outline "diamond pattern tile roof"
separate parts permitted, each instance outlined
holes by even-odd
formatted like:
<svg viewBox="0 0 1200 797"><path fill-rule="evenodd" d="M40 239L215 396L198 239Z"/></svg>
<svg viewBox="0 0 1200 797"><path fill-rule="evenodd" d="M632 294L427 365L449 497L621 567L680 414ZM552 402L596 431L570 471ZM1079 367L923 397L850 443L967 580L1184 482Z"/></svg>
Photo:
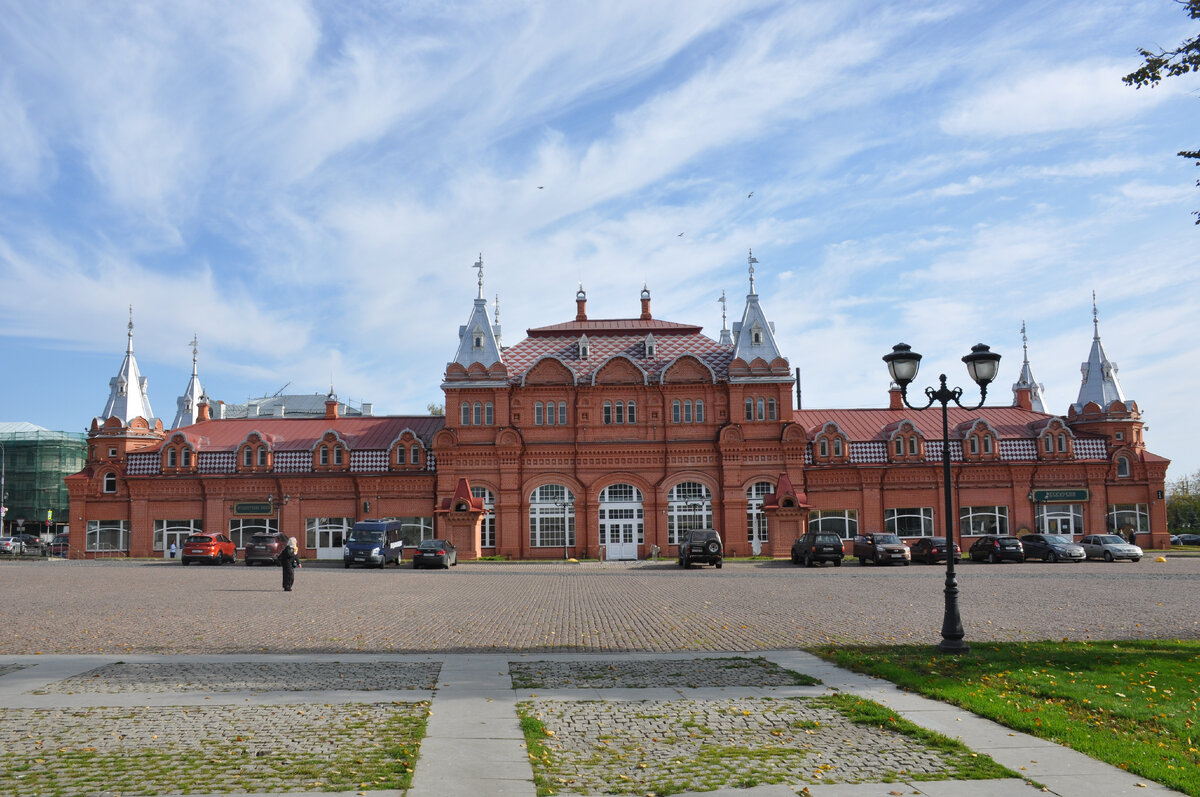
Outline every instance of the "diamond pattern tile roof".
<svg viewBox="0 0 1200 797"><path fill-rule="evenodd" d="M701 327L653 320L628 319L574 322L528 330L529 337L503 351L511 383L518 384L533 365L544 357L556 357L573 373L577 382L588 382L595 372L614 356L625 355L646 372L651 383L659 381L663 369L681 355L691 354L710 367L719 381L728 379L728 367L733 355L733 347L719 343L700 333ZM589 345L589 359L580 360L577 345L582 334L587 334ZM645 337L652 332L656 342L655 358L645 358Z"/></svg>
<svg viewBox="0 0 1200 797"><path fill-rule="evenodd" d="M940 405L925 411L906 409L896 410L884 408L852 409L810 409L794 411L794 420L805 428L810 435L818 431L827 422L834 420L851 441L887 440L887 427L904 420L910 420L926 439L942 439ZM1035 436L1030 426L1056 416L1030 411L1015 407L984 407L976 410L949 408L949 423L952 438L956 436L956 426L982 418L990 424L1000 438L1029 438Z"/></svg>
<svg viewBox="0 0 1200 797"><path fill-rule="evenodd" d="M240 419L216 419L205 421L177 430L196 443L201 456L220 451L235 451L251 432L259 432L270 442L273 452L310 451L330 428L339 434L351 450L387 450L391 443L407 428L412 430L427 448L431 446L433 435L445 426L445 416L356 416L348 418L277 418L263 417Z"/></svg>

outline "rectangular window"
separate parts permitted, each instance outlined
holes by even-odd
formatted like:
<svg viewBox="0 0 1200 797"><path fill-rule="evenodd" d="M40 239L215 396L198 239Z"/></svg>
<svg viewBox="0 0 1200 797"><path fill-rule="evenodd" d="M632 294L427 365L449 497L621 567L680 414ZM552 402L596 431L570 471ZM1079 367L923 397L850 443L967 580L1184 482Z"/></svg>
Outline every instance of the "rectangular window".
<svg viewBox="0 0 1200 797"><path fill-rule="evenodd" d="M277 518L247 518L243 519L230 519L229 524L229 536L234 542L238 549L243 549L247 540L255 534L266 533L273 534L279 532L279 522Z"/></svg>
<svg viewBox="0 0 1200 797"><path fill-rule="evenodd" d="M534 406L534 421L535 425L540 426L544 424L544 407L542 402L536 402Z"/></svg>
<svg viewBox="0 0 1200 797"><path fill-rule="evenodd" d="M976 536L988 534L997 535L1007 535L1009 531L1008 506L965 506L960 508L960 516L959 520L960 534L964 536Z"/></svg>
<svg viewBox="0 0 1200 797"><path fill-rule="evenodd" d="M754 400L751 398L745 398L745 421L753 421L754 417Z"/></svg>
<svg viewBox="0 0 1200 797"><path fill-rule="evenodd" d="M419 465L419 454L420 450L418 445L412 445L410 448L410 465Z"/></svg>
<svg viewBox="0 0 1200 797"><path fill-rule="evenodd" d="M1147 504L1121 504L1108 506L1108 517L1107 530L1112 533L1118 533L1127 537L1130 531L1140 534L1150 532Z"/></svg>
<svg viewBox="0 0 1200 797"><path fill-rule="evenodd" d="M308 517L305 522L305 548L318 551L318 558L322 558L322 548L327 551L326 556L332 557L333 549L340 549L344 544L354 523L354 519L347 517ZM240 534L260 530L249 524L262 524L264 520L252 519L239 521L230 520L230 536L236 540L234 523L241 523ZM269 531L277 531L277 520L273 518L264 519L275 526ZM336 557L341 559L341 551L337 550Z"/></svg>
<svg viewBox="0 0 1200 797"><path fill-rule="evenodd" d="M885 509L884 514L884 521L885 531L903 537L924 537L933 536L933 511L931 507L919 507L917 508L907 508Z"/></svg>
<svg viewBox="0 0 1200 797"><path fill-rule="evenodd" d="M182 520L161 520L155 519L154 524L153 551L163 551L173 542L181 549L183 539L192 534L204 531L202 519ZM171 542L166 542L169 537Z"/></svg>
<svg viewBox="0 0 1200 797"><path fill-rule="evenodd" d="M567 425L567 407L566 402L558 402L558 425Z"/></svg>
<svg viewBox="0 0 1200 797"><path fill-rule="evenodd" d="M461 425L470 425L470 405L465 402L461 404Z"/></svg>
<svg viewBox="0 0 1200 797"><path fill-rule="evenodd" d="M434 535L433 517L428 516L403 516L394 519L401 521L402 536L406 547L416 547L421 540L432 539Z"/></svg>
<svg viewBox="0 0 1200 797"><path fill-rule="evenodd" d="M858 535L858 525L857 510L833 509L835 510L811 510L809 518L808 531L825 532L836 534L842 539L851 539Z"/></svg>
<svg viewBox="0 0 1200 797"><path fill-rule="evenodd" d="M129 525L127 520L93 520L87 522L85 545L86 551L100 553L109 552L128 551L129 545Z"/></svg>
<svg viewBox="0 0 1200 797"><path fill-rule="evenodd" d="M535 548L542 547L566 547L575 545L575 520L573 507L561 508L554 505L535 505L530 506L530 546Z"/></svg>

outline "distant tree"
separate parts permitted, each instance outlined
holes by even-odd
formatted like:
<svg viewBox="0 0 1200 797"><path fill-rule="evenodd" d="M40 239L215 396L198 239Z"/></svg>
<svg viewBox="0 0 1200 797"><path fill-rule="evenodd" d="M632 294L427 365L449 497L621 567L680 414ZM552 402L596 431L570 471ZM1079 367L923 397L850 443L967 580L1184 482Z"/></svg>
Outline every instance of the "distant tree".
<svg viewBox="0 0 1200 797"><path fill-rule="evenodd" d="M1139 49L1139 53L1145 60L1140 68L1124 77L1123 82L1139 89L1144 86L1156 86L1163 78L1183 75L1192 72L1200 72L1200 34L1186 40L1178 47L1172 50L1160 50L1156 53L1145 49ZM1200 0L1174 0L1183 7L1191 19L1200 21ZM1189 151L1179 151L1179 156L1195 160L1200 167L1200 149ZM1200 211L1196 211L1192 213L1197 217L1196 224L1200 226ZM1200 187L1200 179L1196 183Z"/></svg>
<svg viewBox="0 0 1200 797"><path fill-rule="evenodd" d="M1173 482L1168 486L1167 505L1167 517L1168 529L1171 533L1194 532L1200 528L1200 471L1190 476L1183 477Z"/></svg>
<svg viewBox="0 0 1200 797"><path fill-rule="evenodd" d="M435 403L429 403L426 407L431 416L444 416L445 412L444 405Z"/></svg>

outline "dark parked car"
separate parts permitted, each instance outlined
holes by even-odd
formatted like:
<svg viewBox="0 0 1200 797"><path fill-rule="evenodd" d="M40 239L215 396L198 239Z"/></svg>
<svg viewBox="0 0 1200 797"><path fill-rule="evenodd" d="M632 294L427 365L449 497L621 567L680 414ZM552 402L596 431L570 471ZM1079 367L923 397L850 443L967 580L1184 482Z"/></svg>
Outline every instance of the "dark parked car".
<svg viewBox="0 0 1200 797"><path fill-rule="evenodd" d="M1080 562L1087 558L1084 549L1073 541L1071 537L1063 535L1037 534L1028 534L1021 537L1026 559L1035 558L1047 562L1069 561Z"/></svg>
<svg viewBox="0 0 1200 797"><path fill-rule="evenodd" d="M1200 534L1193 534L1187 533L1178 535L1180 545L1195 546L1200 546Z"/></svg>
<svg viewBox="0 0 1200 797"><path fill-rule="evenodd" d="M22 543L23 547L22 553L26 553L41 555L45 545L40 537L32 534L18 534L13 537Z"/></svg>
<svg viewBox="0 0 1200 797"><path fill-rule="evenodd" d="M844 552L841 539L835 533L810 531L801 538L795 541L791 549L791 560L794 565L803 562L806 568L824 562L831 562L836 566L840 566L844 557Z"/></svg>
<svg viewBox="0 0 1200 797"><path fill-rule="evenodd" d="M912 560L930 564L946 560L947 554L946 537L927 537L918 539L911 547L911 554ZM957 543L953 543L954 558L957 563L961 558L961 549Z"/></svg>
<svg viewBox="0 0 1200 797"><path fill-rule="evenodd" d="M683 533L679 543L677 556L679 566L689 568L695 563L713 564L718 569L722 567L723 561L723 545L718 532L713 529L694 529Z"/></svg>
<svg viewBox="0 0 1200 797"><path fill-rule="evenodd" d="M968 555L970 561L986 561L990 563L997 563L1007 560L1023 562L1025 557L1023 545L1016 537L1004 535L986 535L976 540L969 548Z"/></svg>
<svg viewBox="0 0 1200 797"><path fill-rule="evenodd" d="M53 556L66 558L69 552L69 534L58 534L52 540L49 546L49 553Z"/></svg>
<svg viewBox="0 0 1200 797"><path fill-rule="evenodd" d="M244 547L244 558L246 565L261 564L276 567L279 563L279 557L288 543L288 539L282 532L253 534Z"/></svg>
<svg viewBox="0 0 1200 797"><path fill-rule="evenodd" d="M865 565L868 560L877 565L896 562L901 563L907 566L911 560L911 550L896 534L884 533L868 533L855 538L853 545L853 555L858 558L860 564Z"/></svg>
<svg viewBox="0 0 1200 797"><path fill-rule="evenodd" d="M207 561L218 565L227 562L236 562L236 545L226 534L205 532L188 536L184 541L182 548L181 563L186 566L194 561Z"/></svg>
<svg viewBox="0 0 1200 797"><path fill-rule="evenodd" d="M412 554L412 565L414 569L430 567L437 567L446 569L457 564L457 555L455 546L447 540L437 539L422 540Z"/></svg>

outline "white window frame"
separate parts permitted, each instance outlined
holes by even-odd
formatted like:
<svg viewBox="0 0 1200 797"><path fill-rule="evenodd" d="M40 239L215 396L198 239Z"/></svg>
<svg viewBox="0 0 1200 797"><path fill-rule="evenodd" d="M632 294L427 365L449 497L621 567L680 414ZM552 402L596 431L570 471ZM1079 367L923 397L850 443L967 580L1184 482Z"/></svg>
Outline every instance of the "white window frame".
<svg viewBox="0 0 1200 797"><path fill-rule="evenodd" d="M925 537L934 537L934 519L932 507L904 507L900 508L884 508L884 531L904 538ZM913 528L914 518L920 529L915 533L909 530Z"/></svg>
<svg viewBox="0 0 1200 797"><path fill-rule="evenodd" d="M497 548L496 531L495 498L491 490L482 486L471 486L472 497L483 499L482 506L486 513L481 517L480 534L480 548Z"/></svg>
<svg viewBox="0 0 1200 797"><path fill-rule="evenodd" d="M853 509L828 509L826 510L812 510L809 515L808 530L819 532L833 533L843 540L852 539L858 535L858 511Z"/></svg>
<svg viewBox="0 0 1200 797"><path fill-rule="evenodd" d="M681 533L694 529L713 528L712 492L700 482L680 482L672 487L668 493L668 545L678 545Z"/></svg>
<svg viewBox="0 0 1200 797"><path fill-rule="evenodd" d="M764 496L775 493L775 486L765 481L755 482L746 492L747 506L747 540L751 545L756 541L764 545L768 543L769 539L767 517L762 509Z"/></svg>
<svg viewBox="0 0 1200 797"><path fill-rule="evenodd" d="M86 552L95 552L99 553L116 551L125 552L129 551L129 521L123 520L89 520L86 527L85 548Z"/></svg>
<svg viewBox="0 0 1200 797"><path fill-rule="evenodd" d="M563 548L575 545L576 532L574 494L563 484L546 484L538 487L529 496L529 543L531 548ZM567 506L560 506L564 502Z"/></svg>
<svg viewBox="0 0 1200 797"><path fill-rule="evenodd" d="M959 531L962 536L1005 535L1009 534L1009 512L1007 506L988 506L961 506L959 510Z"/></svg>
<svg viewBox="0 0 1200 797"><path fill-rule="evenodd" d="M1148 504L1142 503L1132 504L1110 504L1107 508L1107 529L1109 533L1117 533L1127 527L1128 522L1132 520L1134 524L1128 527L1138 534L1150 534L1150 528L1148 508Z"/></svg>

